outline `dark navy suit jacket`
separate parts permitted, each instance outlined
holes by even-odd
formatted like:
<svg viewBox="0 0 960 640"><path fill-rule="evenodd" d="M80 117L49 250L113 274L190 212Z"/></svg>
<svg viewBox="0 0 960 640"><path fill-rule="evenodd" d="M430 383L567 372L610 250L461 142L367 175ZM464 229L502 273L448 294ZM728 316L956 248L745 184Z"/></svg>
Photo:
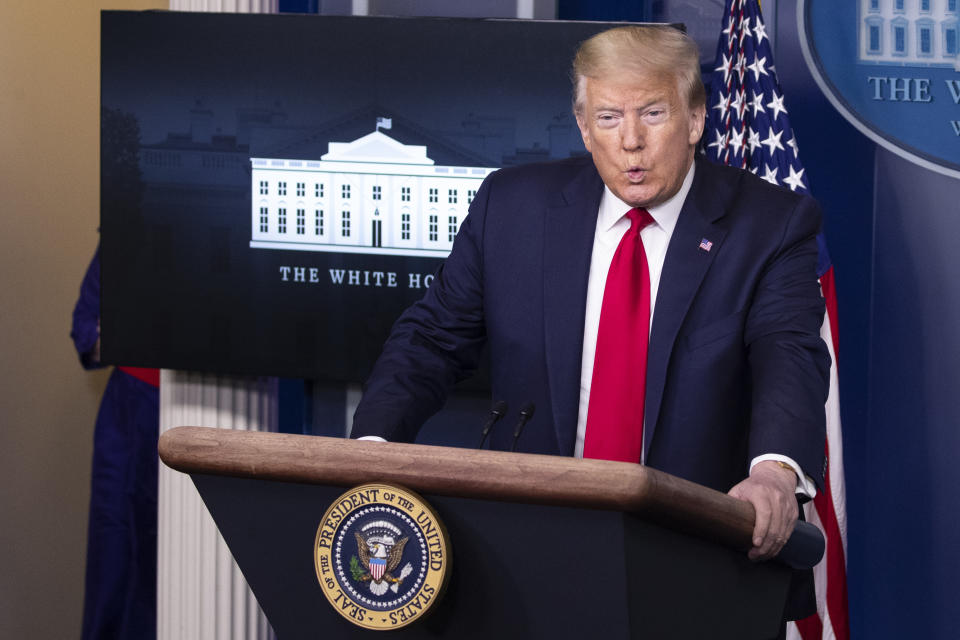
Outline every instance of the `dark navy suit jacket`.
<svg viewBox="0 0 960 640"><path fill-rule="evenodd" d="M814 200L771 185L746 172L697 160L694 180L667 250L654 312L649 346L644 442L648 465L725 492L746 476L753 456L776 452L793 458L820 485L824 469L824 405L828 384L829 357L819 334L824 308L816 277L819 210ZM536 403L536 414L518 442L520 451L564 455L573 454L577 422L586 291L596 220L604 186L589 156L556 162L505 169L490 175L477 193L450 254L423 299L399 318L366 386L354 420L353 437L376 435L395 441L411 441L422 423L442 406L449 388L476 368L484 344L490 351L493 399L506 399L514 413L527 400ZM510 448L509 428L494 431L492 447ZM699 246L704 239L713 244L708 251Z"/></svg>

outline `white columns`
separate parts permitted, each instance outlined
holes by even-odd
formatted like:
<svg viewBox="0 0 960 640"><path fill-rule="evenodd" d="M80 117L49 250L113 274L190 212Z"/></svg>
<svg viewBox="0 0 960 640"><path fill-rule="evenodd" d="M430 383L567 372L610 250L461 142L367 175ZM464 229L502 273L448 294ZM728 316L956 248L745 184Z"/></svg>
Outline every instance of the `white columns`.
<svg viewBox="0 0 960 640"><path fill-rule="evenodd" d="M263 614L201 500L189 476L172 470L161 464L159 479L158 558L158 640L268 640L274 637ZM276 378L240 378L162 370L160 391L160 432L179 426L202 426L261 431L276 431L278 419Z"/></svg>

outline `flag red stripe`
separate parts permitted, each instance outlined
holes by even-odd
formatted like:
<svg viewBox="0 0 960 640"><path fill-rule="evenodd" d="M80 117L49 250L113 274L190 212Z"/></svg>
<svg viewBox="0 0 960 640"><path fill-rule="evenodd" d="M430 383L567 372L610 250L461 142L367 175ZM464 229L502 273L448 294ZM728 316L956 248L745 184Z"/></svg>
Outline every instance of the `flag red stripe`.
<svg viewBox="0 0 960 640"><path fill-rule="evenodd" d="M838 521L834 510L833 489L828 471L825 480L825 491L817 495L813 503L824 530L826 541L826 604L834 636L839 640L847 640L849 636L849 625L847 604L846 565L842 539ZM827 311L827 320L830 324L831 335L834 358L834 367L837 367L839 345L838 336L837 303L834 273L832 266L823 275L820 280ZM796 622L797 628L803 640L818 640L823 637L823 622L817 613L805 619ZM825 452L829 461L829 441L825 446Z"/></svg>
<svg viewBox="0 0 960 640"><path fill-rule="evenodd" d="M833 505L832 490L828 473L824 491L815 498L814 504L824 529L827 549L827 588L826 601L832 627L837 640L847 640L849 636L848 605L845 555L842 543L841 534Z"/></svg>
<svg viewBox="0 0 960 640"><path fill-rule="evenodd" d="M837 300L834 273L832 265L820 278L821 290L826 303L827 315L830 325L833 347L835 361L833 366L838 366L839 354L839 347L838 340L839 332L838 327Z"/></svg>
<svg viewBox="0 0 960 640"><path fill-rule="evenodd" d="M846 575L846 563L842 536L834 507L833 490L829 470L825 479L825 490L815 497L814 505L824 530L826 541L826 606L834 636L839 640L849 640L848 601ZM827 311L827 320L830 324L832 347L835 361L833 367L837 366L839 348L837 302L833 267L831 267L823 275L820 280ZM821 639L823 631L823 623L819 616L815 615L797 623L798 629L805 640ZM830 448L828 439L825 449L827 460L830 461ZM838 489L843 493L843 486Z"/></svg>
<svg viewBox="0 0 960 640"><path fill-rule="evenodd" d="M823 625L817 613L806 618L795 622L798 630L803 640L819 640L823 634Z"/></svg>
<svg viewBox="0 0 960 640"><path fill-rule="evenodd" d="M849 636L848 601L846 574L846 562L839 525L835 511L829 471L826 478L824 493L813 501L824 528L827 544L827 589L826 600L832 626L837 640L847 640ZM838 360L838 335L837 302L833 269L831 268L821 277L821 286L824 294L833 342L835 360ZM826 452L829 461L829 443Z"/></svg>

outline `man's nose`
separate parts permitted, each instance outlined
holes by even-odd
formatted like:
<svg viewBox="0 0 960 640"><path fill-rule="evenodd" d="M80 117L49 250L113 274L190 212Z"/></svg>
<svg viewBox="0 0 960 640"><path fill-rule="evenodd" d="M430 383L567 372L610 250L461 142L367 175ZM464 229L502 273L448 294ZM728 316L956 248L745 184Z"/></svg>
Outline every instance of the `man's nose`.
<svg viewBox="0 0 960 640"><path fill-rule="evenodd" d="M643 125L639 117L635 115L626 115L622 121L621 134L621 140L623 149L627 151L642 149L645 141L645 133Z"/></svg>

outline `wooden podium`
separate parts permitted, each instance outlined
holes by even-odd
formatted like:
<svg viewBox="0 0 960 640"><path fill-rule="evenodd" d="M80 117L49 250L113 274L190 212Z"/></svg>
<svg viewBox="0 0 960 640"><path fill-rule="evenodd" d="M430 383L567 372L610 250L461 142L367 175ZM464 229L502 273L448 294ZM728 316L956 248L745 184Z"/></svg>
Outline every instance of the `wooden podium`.
<svg viewBox="0 0 960 640"><path fill-rule="evenodd" d="M444 598L430 616L406 628L382 633L403 638L532 638L767 639L777 635L790 579L791 570L778 562L752 563L746 558L754 517L752 505L647 467L626 463L478 450L180 426L161 435L160 458L171 468L190 474L238 564L281 640L368 637L379 632L356 628L334 611L323 595L314 570L312 549L324 510L347 488L370 482L396 483L421 494L436 510L448 529L453 549L453 573Z"/></svg>

